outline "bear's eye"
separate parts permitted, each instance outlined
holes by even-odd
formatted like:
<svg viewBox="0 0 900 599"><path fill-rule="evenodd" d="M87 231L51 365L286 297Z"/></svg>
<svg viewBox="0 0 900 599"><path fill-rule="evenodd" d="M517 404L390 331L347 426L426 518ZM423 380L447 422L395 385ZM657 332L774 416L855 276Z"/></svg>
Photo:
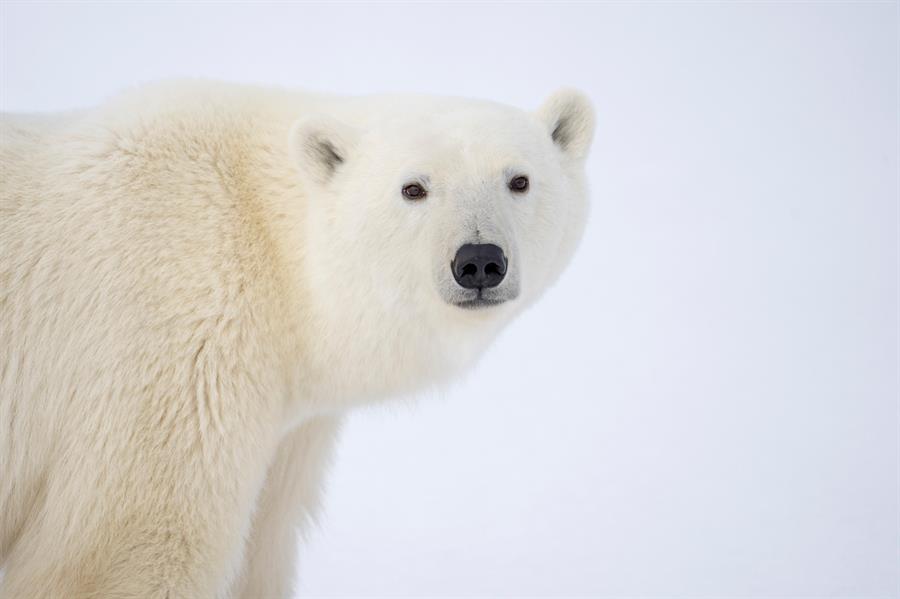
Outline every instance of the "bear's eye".
<svg viewBox="0 0 900 599"><path fill-rule="evenodd" d="M510 180L509 185L509 189L514 192L519 193L523 193L528 190L529 186L529 178L523 175L518 176Z"/></svg>
<svg viewBox="0 0 900 599"><path fill-rule="evenodd" d="M412 200L420 200L425 198L427 194L425 189L421 184L413 183L403 187L402 192L405 198Z"/></svg>

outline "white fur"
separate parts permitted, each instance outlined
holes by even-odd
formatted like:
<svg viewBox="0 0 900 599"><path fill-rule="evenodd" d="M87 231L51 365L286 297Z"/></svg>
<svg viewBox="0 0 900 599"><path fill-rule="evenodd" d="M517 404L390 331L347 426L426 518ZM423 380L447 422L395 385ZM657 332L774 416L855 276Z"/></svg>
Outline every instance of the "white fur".
<svg viewBox="0 0 900 599"><path fill-rule="evenodd" d="M5 569L0 597L272 597L288 595L293 574L295 530L314 514L322 475L343 412L356 405L443 382L474 361L504 324L557 278L580 238L587 210L582 164L592 138L593 118L589 103L577 92L559 91L535 114L483 101L424 97L341 98L202 82L181 83L139 88L98 109L56 116L3 115L0 127L0 560ZM467 293L452 278L449 265L459 245L469 242L496 243L509 257L508 277L492 292L506 303L472 311L452 304ZM428 198L412 203L399 192L412 179L427 185ZM513 194L506 185L513 174L528 174L532 185L526 194Z"/></svg>

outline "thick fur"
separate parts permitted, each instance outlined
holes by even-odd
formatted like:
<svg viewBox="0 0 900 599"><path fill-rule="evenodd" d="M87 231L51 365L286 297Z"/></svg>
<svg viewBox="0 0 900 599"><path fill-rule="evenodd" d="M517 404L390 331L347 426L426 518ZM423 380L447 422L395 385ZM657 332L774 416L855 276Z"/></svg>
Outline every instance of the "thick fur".
<svg viewBox="0 0 900 599"><path fill-rule="evenodd" d="M593 114L585 98L572 91L557 92L534 114L482 101L421 97L339 98L205 82L184 82L137 89L97 109L54 116L3 115L0 129L0 560L5 570L0 597L282 597L290 594L297 531L315 514L322 475L344 412L351 407L446 381L475 360L506 321L534 300L558 276L582 234L586 212L583 161L592 138ZM494 293L499 305L473 310L456 305L468 292L455 284L448 267L458 246L470 242L496 243L509 256L509 273ZM399 191L412 179L428 187L428 198L411 203ZM512 194L506 183L512 174L528 174L532 185L526 194Z"/></svg>

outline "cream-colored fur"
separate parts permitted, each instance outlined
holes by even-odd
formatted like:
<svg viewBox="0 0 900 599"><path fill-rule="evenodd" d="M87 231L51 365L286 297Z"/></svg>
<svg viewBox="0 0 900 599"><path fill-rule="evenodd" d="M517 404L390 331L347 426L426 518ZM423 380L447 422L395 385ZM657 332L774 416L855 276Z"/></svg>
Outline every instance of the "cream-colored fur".
<svg viewBox="0 0 900 599"><path fill-rule="evenodd" d="M581 236L586 210L583 164L594 126L590 107L577 92L557 92L535 115L482 101L418 97L342 98L204 82L186 82L138 88L97 109L52 116L3 115L0 126L0 560L5 570L0 597L288 597L293 573L296 531L315 514L321 480L343 412L353 406L441 383L475 360L506 321L536 298L557 277ZM469 241L498 243L510 256L509 274L495 292L507 302L475 311L453 305L465 296L448 271L455 249ZM399 191L412 177L430 187L427 199L410 203ZM529 193L514 197L506 186L511 172L527 172L532 182Z"/></svg>

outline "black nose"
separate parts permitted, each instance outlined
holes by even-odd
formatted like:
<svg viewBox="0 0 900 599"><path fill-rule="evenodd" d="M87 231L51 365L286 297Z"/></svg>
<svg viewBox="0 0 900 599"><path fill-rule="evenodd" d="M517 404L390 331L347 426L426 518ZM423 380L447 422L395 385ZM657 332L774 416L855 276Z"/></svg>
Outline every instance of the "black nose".
<svg viewBox="0 0 900 599"><path fill-rule="evenodd" d="M464 244L457 252L451 264L451 268L455 279L460 286L469 289L478 289L495 287L501 283L505 276L507 268L507 260L501 248L492 244Z"/></svg>

